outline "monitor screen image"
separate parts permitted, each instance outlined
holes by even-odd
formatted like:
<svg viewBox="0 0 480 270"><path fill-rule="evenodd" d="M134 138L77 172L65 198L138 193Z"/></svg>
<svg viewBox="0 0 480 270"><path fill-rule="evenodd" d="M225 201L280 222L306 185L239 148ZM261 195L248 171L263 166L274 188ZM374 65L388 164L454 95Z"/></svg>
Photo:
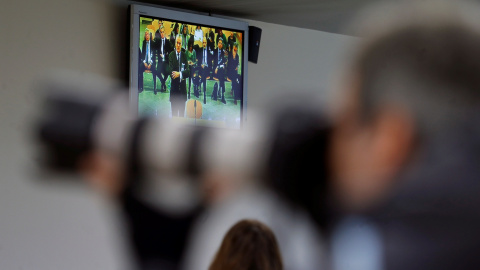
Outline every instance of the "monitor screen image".
<svg viewBox="0 0 480 270"><path fill-rule="evenodd" d="M246 85L248 53L248 24L244 22L168 9L141 5L131 5L130 92L132 107L139 116L151 116L167 118L191 124L224 128L240 129L244 120L246 104Z"/></svg>

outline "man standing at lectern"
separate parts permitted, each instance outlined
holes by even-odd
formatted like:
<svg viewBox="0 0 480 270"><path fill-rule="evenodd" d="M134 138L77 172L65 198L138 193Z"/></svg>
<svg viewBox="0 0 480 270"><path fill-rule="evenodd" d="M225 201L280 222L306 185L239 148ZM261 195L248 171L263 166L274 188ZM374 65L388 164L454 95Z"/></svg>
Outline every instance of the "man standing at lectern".
<svg viewBox="0 0 480 270"><path fill-rule="evenodd" d="M186 83L185 79L189 77L190 73L189 66L187 62L187 58L186 54L182 50L182 36L177 34L175 41L175 51L171 52L169 56L169 62L167 68L167 72L171 77L171 84L170 99L172 111L172 117L184 117L185 107L185 103L187 99Z"/></svg>

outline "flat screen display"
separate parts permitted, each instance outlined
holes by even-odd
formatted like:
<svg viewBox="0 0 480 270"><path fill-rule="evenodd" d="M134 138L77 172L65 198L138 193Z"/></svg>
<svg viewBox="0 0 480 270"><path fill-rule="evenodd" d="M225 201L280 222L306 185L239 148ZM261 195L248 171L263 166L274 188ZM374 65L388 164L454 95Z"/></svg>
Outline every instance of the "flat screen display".
<svg viewBox="0 0 480 270"><path fill-rule="evenodd" d="M149 6L131 5L130 93L132 107L139 116L150 116L167 118L191 124L224 128L240 129L245 119L246 99L247 89L246 85L248 53L248 23L229 19Z"/></svg>

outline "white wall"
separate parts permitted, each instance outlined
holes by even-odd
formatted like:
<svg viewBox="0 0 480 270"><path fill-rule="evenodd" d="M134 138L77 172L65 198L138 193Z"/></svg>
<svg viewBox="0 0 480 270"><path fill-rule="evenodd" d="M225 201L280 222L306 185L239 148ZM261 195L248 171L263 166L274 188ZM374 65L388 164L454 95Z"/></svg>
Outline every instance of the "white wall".
<svg viewBox="0 0 480 270"><path fill-rule="evenodd" d="M256 26L262 29L259 55L257 64L249 62L248 102L249 107L258 108L267 104L280 93L294 93L299 92L306 93L319 100L319 105L326 105L332 98L333 85L336 81L336 73L341 69L345 59L346 53L356 42L356 38L335 34L311 30L254 21L248 21L250 25Z"/></svg>
<svg viewBox="0 0 480 270"><path fill-rule="evenodd" d="M56 182L48 184L38 181L35 171L35 158L31 138L32 119L39 104L35 91L34 79L40 77L52 68L70 69L84 73L92 73L125 81L128 55L126 23L127 19L126 2L114 2L106 0L25 0L19 1L7 0L2 2L0 10L0 61L0 252L0 269L123 269L125 252L113 214L115 208L79 184ZM263 29L258 64L249 63L248 103L251 108L262 107L280 90L306 89L328 103L328 89L335 71L339 68L346 49L355 42L354 38L332 34L253 21L248 23Z"/></svg>

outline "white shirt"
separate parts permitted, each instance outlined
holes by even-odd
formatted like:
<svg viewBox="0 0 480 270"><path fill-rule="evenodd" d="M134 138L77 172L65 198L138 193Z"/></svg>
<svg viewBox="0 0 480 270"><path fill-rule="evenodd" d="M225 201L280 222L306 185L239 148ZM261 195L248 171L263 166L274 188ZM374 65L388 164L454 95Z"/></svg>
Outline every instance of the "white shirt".
<svg viewBox="0 0 480 270"><path fill-rule="evenodd" d="M203 39L203 31L201 29L197 29L195 30L194 39L196 41L200 41L200 43Z"/></svg>
<svg viewBox="0 0 480 270"><path fill-rule="evenodd" d="M165 38L163 38L162 41L161 50L161 54L164 54L162 55L166 54L164 52ZM162 57L162 61L166 60L165 59L165 57L166 56Z"/></svg>
<svg viewBox="0 0 480 270"><path fill-rule="evenodd" d="M222 61L222 57L223 49L218 49L218 63L217 63L219 68L223 68L224 66L222 63L221 65Z"/></svg>
<svg viewBox="0 0 480 270"><path fill-rule="evenodd" d="M150 42L151 41L147 41L146 48L146 55L145 53L146 59L145 58L144 63L148 63L150 64L152 62L151 57Z"/></svg>
<svg viewBox="0 0 480 270"><path fill-rule="evenodd" d="M182 79L181 64L181 53L177 52L176 51L177 58L179 65L179 69L178 67L180 75L179 77L181 81Z"/></svg>
<svg viewBox="0 0 480 270"><path fill-rule="evenodd" d="M203 50L203 64L208 66L207 61L207 50L205 47Z"/></svg>

